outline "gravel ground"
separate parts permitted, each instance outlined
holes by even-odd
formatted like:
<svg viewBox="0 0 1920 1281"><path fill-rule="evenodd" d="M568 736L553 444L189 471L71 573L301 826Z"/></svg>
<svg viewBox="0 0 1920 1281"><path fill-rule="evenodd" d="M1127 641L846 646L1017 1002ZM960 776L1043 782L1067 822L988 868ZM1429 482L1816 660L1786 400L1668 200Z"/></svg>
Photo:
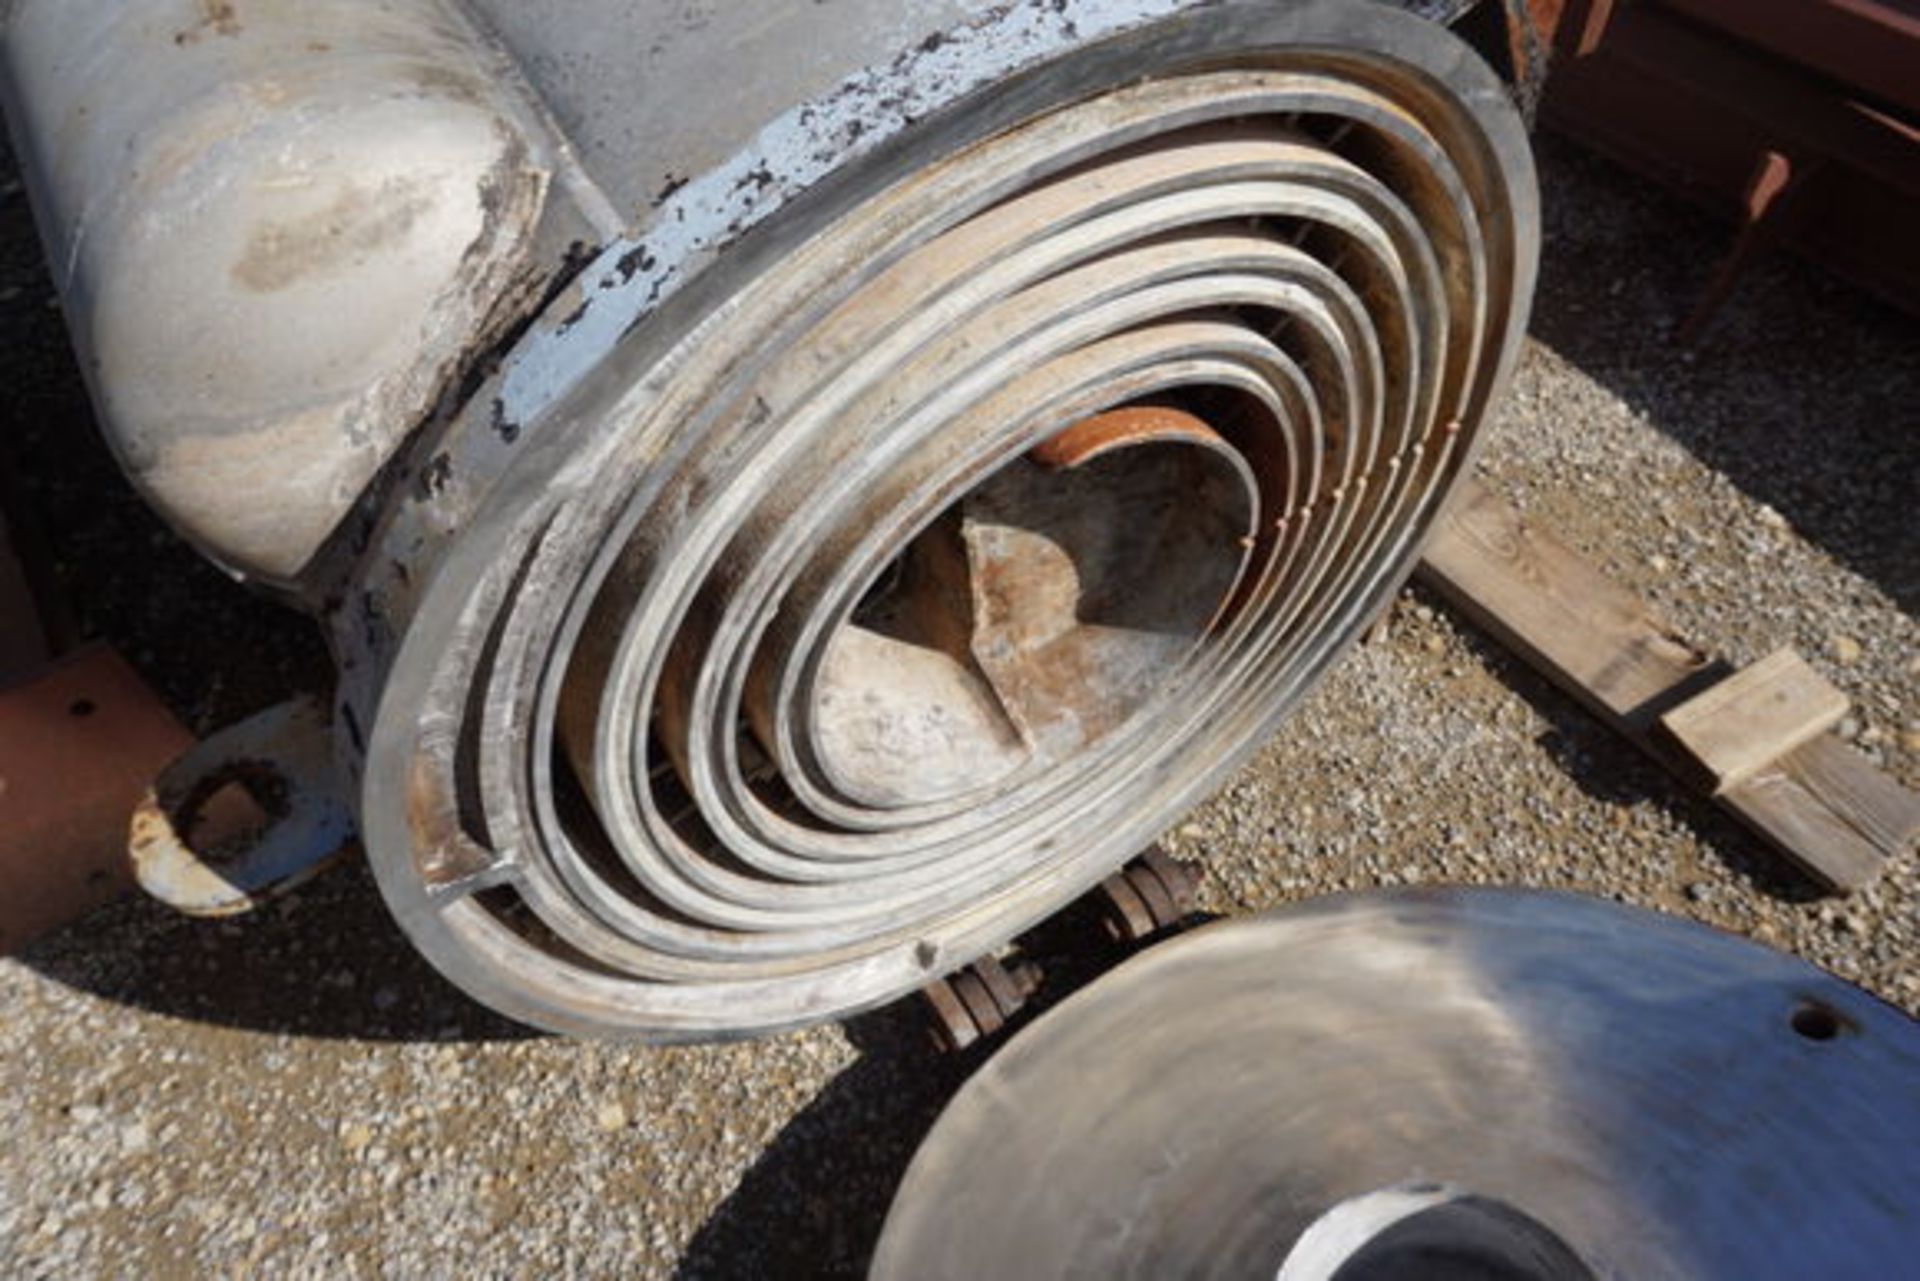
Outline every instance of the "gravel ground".
<svg viewBox="0 0 1920 1281"><path fill-rule="evenodd" d="M348 868L257 916L217 925L180 921L141 901L114 906L1 964L0 1272L11 1275L622 1273L687 1277L858 1274L911 1149L973 1063L930 1059L911 1009L757 1044L659 1051L527 1036L440 984L396 936L362 871ZM1791 260L1756 269L1695 354L1666 342L1724 241L1724 231L1628 176L1548 139L1542 144L1548 239L1535 335L1485 466L1494 484L1660 606L1683 631L1743 661L1794 644L1853 696L1853 740L1911 786L1920 781L1920 327ZM1682 914L1792 950L1912 1010L1920 1007L1920 875L1911 856L1853 901L1820 901L1715 809L1680 789L1417 591L1397 603L1388 630L1342 664L1278 740L1169 838L1174 852L1206 862L1208 909L1243 913L1338 889L1423 882L1526 883L1582 890ZM55 544L84 629L113 639L198 729L234 718L320 670L311 632L240 593L156 528L118 481L91 430L16 186L0 191L0 354L15 392L4 429ZM1064 989L1106 960L1071 916L1034 941Z"/></svg>

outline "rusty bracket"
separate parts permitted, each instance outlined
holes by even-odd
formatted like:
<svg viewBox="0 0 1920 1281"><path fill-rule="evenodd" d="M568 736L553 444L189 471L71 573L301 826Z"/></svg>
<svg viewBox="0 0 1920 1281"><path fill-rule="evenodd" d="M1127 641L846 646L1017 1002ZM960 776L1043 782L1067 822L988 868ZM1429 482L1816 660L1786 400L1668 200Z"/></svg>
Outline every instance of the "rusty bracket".
<svg viewBox="0 0 1920 1281"><path fill-rule="evenodd" d="M276 706L209 737L176 759L161 772L134 813L129 842L136 879L146 893L190 916L227 916L246 912L297 887L347 854L358 841L351 809L340 789L334 767L328 712L318 700L304 696Z"/></svg>
<svg viewBox="0 0 1920 1281"><path fill-rule="evenodd" d="M990 955L921 989L920 995L930 1019L935 1047L946 1053L960 1052L1002 1032L1038 990L1043 976L1039 966L1019 955L1003 961ZM1155 844L1104 881L1091 901L1110 941L1135 945L1191 922L1201 873L1195 864L1173 858Z"/></svg>
<svg viewBox="0 0 1920 1281"><path fill-rule="evenodd" d="M1675 336L1680 346L1693 346L1719 311L1748 266L1782 239L1824 163L1821 159L1797 165L1781 151L1767 149L1759 157L1743 191L1741 227L1732 246L1697 301L1695 307Z"/></svg>

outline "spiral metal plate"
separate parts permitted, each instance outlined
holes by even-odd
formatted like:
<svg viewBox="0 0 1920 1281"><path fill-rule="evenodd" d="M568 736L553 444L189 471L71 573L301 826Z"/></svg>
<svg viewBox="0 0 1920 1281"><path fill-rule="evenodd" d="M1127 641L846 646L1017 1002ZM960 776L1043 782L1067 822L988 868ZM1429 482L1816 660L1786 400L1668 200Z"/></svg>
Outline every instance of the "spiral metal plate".
<svg viewBox="0 0 1920 1281"><path fill-rule="evenodd" d="M998 1054L967 1083L924 1142L898 1193L872 1265L874 1278L1019 1277L1473 1278L1875 1279L1907 1275L1920 1251L1920 1024L1798 959L1689 923L1578 896L1502 890L1451 890L1340 897L1206 928L1156 948L1069 999Z"/></svg>
<svg viewBox="0 0 1920 1281"><path fill-rule="evenodd" d="M1512 360L1531 293L1537 228L1527 144L1499 81L1445 30L1373 5L1318 3L1189 14L1062 59L923 127L728 255L629 338L495 475L461 475L476 494L456 538L417 530L407 584L386 588L347 701L375 707L364 772L365 832L388 899L423 951L484 1001L550 1028L670 1039L761 1032L841 1015L900 995L1002 943L1110 874L1258 745L1404 576Z"/></svg>

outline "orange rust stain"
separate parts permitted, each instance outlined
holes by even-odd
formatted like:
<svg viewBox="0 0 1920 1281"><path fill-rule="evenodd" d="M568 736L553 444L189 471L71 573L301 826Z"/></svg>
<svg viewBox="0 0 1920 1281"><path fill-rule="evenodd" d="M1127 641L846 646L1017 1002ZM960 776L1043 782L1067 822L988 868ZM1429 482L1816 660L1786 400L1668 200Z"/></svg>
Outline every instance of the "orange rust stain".
<svg viewBox="0 0 1920 1281"><path fill-rule="evenodd" d="M1567 0L1527 0L1526 8L1530 19L1544 46L1550 46L1567 4Z"/></svg>
<svg viewBox="0 0 1920 1281"><path fill-rule="evenodd" d="M208 34L225 37L239 36L242 28L234 0L199 0L200 19L196 25L175 34L174 43L180 46L186 46L197 42Z"/></svg>
<svg viewBox="0 0 1920 1281"><path fill-rule="evenodd" d="M1101 413L1071 426L1033 448L1028 456L1036 464L1053 469L1072 468L1113 449L1137 444L1176 441L1217 446L1223 441L1202 419L1180 410L1161 406L1129 406Z"/></svg>
<svg viewBox="0 0 1920 1281"><path fill-rule="evenodd" d="M432 757L422 751L413 757L407 776L406 816L409 829L413 832L416 863L423 880L430 886L442 885L486 869L490 864L489 852L481 848L466 834L459 817L456 800L445 787L441 771Z"/></svg>

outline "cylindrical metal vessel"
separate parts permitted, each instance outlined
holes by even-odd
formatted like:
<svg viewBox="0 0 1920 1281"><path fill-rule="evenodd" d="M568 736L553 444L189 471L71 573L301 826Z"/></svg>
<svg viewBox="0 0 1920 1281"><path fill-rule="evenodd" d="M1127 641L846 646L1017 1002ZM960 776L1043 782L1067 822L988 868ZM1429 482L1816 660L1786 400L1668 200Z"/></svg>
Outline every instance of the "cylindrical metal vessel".
<svg viewBox="0 0 1920 1281"><path fill-rule="evenodd" d="M1505 85L1438 21L1464 6L1350 0L717 6L687 12L593 0L464 11L417 0L377 8L470 22L473 55L498 71L488 102L543 197L511 223L520 252L555 269L545 310L520 332L468 327L457 379L397 451L324 536L277 547L273 564L323 612L342 668L339 729L369 854L397 917L442 971L497 1009L551 1028L667 1039L764 1032L890 1000L1004 942L1110 873L1254 749L1403 578L1517 352L1532 288L1538 227L1526 140ZM232 565L265 559L237 542L212 547Z"/></svg>

